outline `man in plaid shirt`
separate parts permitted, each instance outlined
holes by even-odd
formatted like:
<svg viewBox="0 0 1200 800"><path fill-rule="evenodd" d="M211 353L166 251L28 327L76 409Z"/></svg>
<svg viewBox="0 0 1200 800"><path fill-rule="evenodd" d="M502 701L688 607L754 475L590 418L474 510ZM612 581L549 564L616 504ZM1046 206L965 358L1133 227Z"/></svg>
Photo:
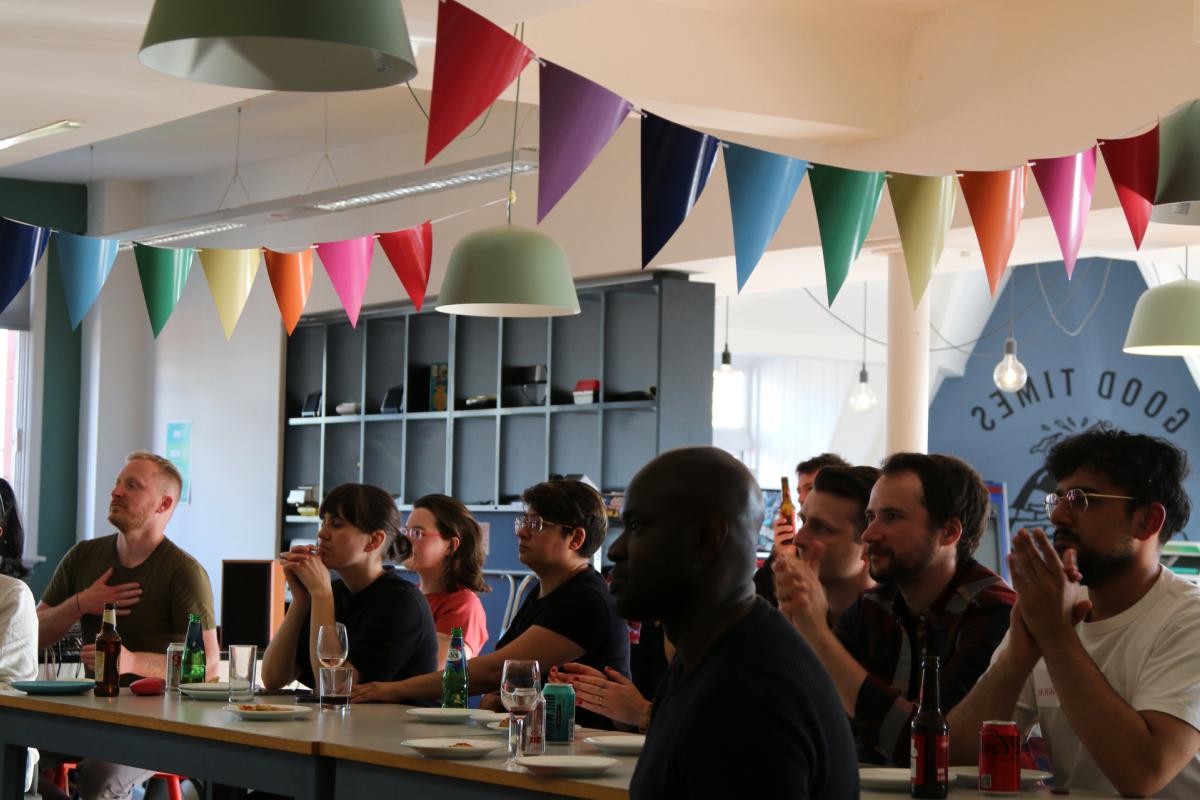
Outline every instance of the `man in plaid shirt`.
<svg viewBox="0 0 1200 800"><path fill-rule="evenodd" d="M1015 593L998 575L972 559L988 518L989 496L978 474L961 459L939 454L897 453L886 459L867 508L868 525L863 534L870 576L881 585L865 592L843 614L831 631L826 622L828 603L819 581L820 546L810 548L802 555L777 559L775 571L781 610L808 641L830 674L854 726L860 762L907 766L910 760L909 729L920 687L920 665L925 652L941 657L941 698L944 713L963 698L987 668L993 652L1007 631Z"/></svg>

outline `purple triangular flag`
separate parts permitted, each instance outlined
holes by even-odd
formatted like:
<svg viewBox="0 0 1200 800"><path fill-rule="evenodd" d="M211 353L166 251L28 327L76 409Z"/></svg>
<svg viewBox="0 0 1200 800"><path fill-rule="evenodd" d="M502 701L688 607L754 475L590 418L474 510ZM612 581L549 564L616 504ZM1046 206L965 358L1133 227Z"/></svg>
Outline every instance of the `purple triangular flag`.
<svg viewBox="0 0 1200 800"><path fill-rule="evenodd" d="M540 71L540 139L538 205L538 223L542 220L595 159L633 108L631 103L592 81L550 62L543 62Z"/></svg>

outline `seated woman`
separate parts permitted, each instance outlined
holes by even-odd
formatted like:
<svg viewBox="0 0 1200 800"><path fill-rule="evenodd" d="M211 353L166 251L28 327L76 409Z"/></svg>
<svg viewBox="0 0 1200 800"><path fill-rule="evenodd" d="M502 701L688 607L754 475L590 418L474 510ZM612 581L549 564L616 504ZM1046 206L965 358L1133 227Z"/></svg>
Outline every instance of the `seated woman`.
<svg viewBox="0 0 1200 800"><path fill-rule="evenodd" d="M296 679L310 688L316 688L315 676L320 665L315 648L319 629L339 622L345 624L350 644L346 666L355 669L355 681L395 681L437 668L437 636L428 606L417 587L384 565L384 559L403 560L411 556L411 542L400 534L400 514L391 495L376 486L346 483L330 492L320 506L319 547L297 546L282 555L284 574L292 594L292 603L264 655L261 678L268 689L277 689ZM332 580L329 570L336 570L340 579Z"/></svg>
<svg viewBox="0 0 1200 800"><path fill-rule="evenodd" d="M614 600L603 579L589 561L608 533L603 498L592 488L578 481L556 480L534 485L522 495L527 511L516 519L519 558L539 579L492 653L472 658L468 666L472 693L497 693L505 659L538 659L544 678L553 666L575 660L601 670L608 665L627 675L629 664L629 642L626 622L617 615ZM354 688L353 702L400 701L441 697L441 673L433 673L394 683L365 683ZM610 720L582 709L576 719L582 725L611 728ZM499 709L498 697L488 697L482 705Z"/></svg>
<svg viewBox="0 0 1200 800"><path fill-rule="evenodd" d="M445 495L431 494L416 500L403 532L411 540L412 554L404 565L419 575L420 588L429 604L437 632L439 665L444 665L453 627L462 628L468 658L480 653L488 638L486 614L477 592L491 591L482 575L483 560L482 535L479 524L459 500Z"/></svg>
<svg viewBox="0 0 1200 800"><path fill-rule="evenodd" d="M10 684L14 681L37 679L37 649L38 627L34 598L30 589L21 579L28 573L22 562L24 539L23 529L15 503L15 496L12 488L6 480L0 478L0 692L18 693ZM29 790L38 758L36 750L30 750L27 765L25 791Z"/></svg>

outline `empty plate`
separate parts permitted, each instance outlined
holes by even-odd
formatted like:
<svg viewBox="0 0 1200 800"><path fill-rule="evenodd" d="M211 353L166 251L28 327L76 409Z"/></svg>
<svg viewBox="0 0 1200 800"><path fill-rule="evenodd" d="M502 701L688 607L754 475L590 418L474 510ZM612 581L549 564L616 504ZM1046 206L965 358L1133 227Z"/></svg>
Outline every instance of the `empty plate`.
<svg viewBox="0 0 1200 800"><path fill-rule="evenodd" d="M572 776L579 777L595 775L612 768L620 763L617 759L599 756L559 755L542 755L538 756L521 756L516 759L517 763L536 775L553 776Z"/></svg>
<svg viewBox="0 0 1200 800"><path fill-rule="evenodd" d="M445 724L463 724L471 722L473 714L478 712L472 709L456 708L431 708L417 707L406 710L409 715L426 722L433 722Z"/></svg>
<svg viewBox="0 0 1200 800"><path fill-rule="evenodd" d="M15 681L10 684L15 688L32 695L64 695L81 694L95 688L95 682L90 680L35 680L31 681Z"/></svg>
<svg viewBox="0 0 1200 800"><path fill-rule="evenodd" d="M486 757L494 751L506 746L506 742L492 738L488 739L456 737L438 737L405 740L400 743L415 750L426 757L450 759L469 759Z"/></svg>
<svg viewBox="0 0 1200 800"><path fill-rule="evenodd" d="M637 755L641 753L645 742L645 736L638 734L613 734L592 736L583 739L584 742L595 746L605 753L616 755Z"/></svg>

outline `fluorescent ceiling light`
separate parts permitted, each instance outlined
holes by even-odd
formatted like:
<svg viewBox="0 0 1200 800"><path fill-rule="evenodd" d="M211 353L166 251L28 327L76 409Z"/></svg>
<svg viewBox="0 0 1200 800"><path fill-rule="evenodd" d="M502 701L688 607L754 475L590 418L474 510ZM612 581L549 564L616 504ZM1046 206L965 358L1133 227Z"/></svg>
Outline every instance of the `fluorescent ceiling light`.
<svg viewBox="0 0 1200 800"><path fill-rule="evenodd" d="M145 238L136 240L141 244L157 246L192 238L225 232L246 227L244 223L230 222L164 235ZM131 250L134 242L130 241L119 246L118 250L123 251Z"/></svg>
<svg viewBox="0 0 1200 800"><path fill-rule="evenodd" d="M0 138L0 150L5 149L37 139L81 128L84 123L74 120L62 120L4 138Z"/></svg>
<svg viewBox="0 0 1200 800"><path fill-rule="evenodd" d="M328 212L342 211L373 204L389 202L412 196L431 193L508 177L510 170L510 162L505 162L447 175L445 177L400 185L395 188L313 204L309 207ZM528 161L516 161L511 167L511 171L517 174L536 172L539 164Z"/></svg>

